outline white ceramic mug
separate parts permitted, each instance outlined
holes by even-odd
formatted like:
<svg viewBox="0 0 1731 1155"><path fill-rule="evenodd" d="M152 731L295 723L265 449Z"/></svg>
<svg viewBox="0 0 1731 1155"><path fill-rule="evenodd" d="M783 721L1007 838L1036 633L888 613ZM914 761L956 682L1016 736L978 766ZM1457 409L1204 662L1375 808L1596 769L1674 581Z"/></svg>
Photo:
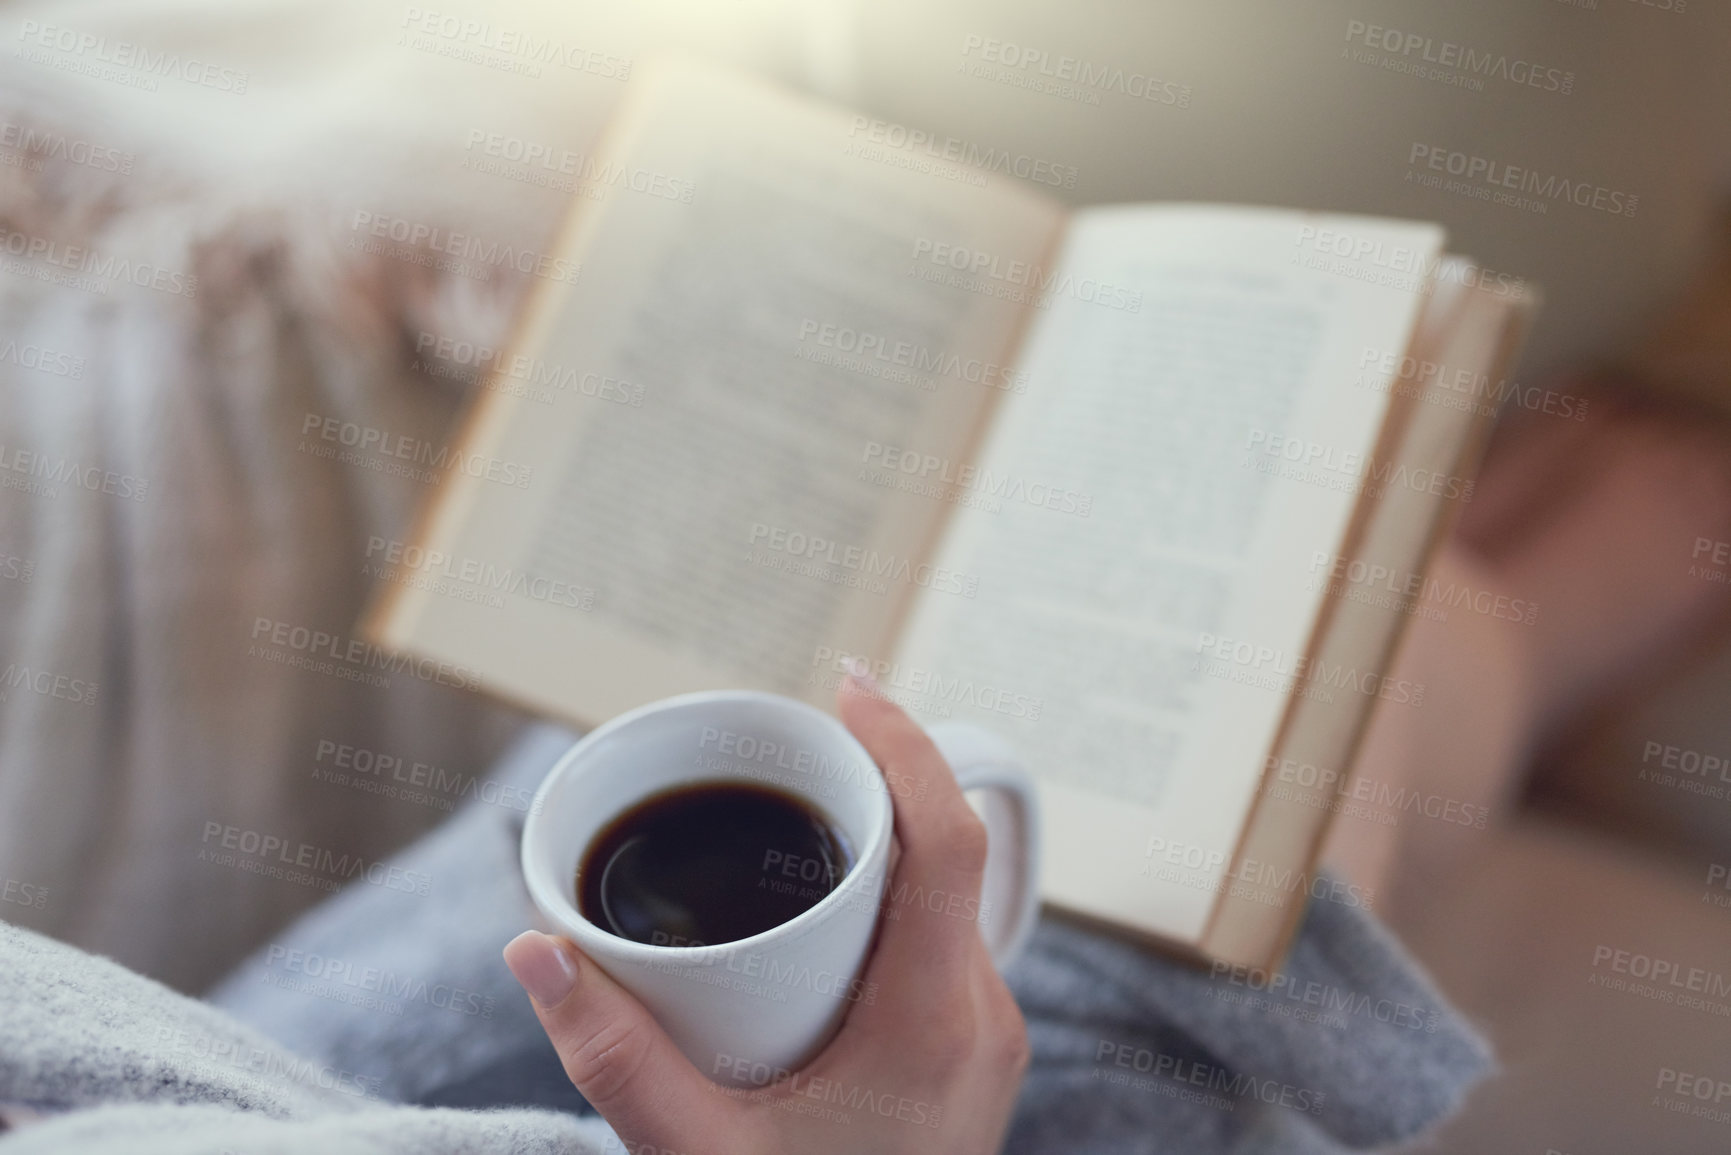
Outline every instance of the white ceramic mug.
<svg viewBox="0 0 1731 1155"><path fill-rule="evenodd" d="M834 718L805 703L765 692L701 692L658 701L621 715L582 738L548 773L528 814L520 851L529 894L545 918L647 1007L691 1061L717 1082L762 1085L773 1072L797 1070L828 1042L852 1003L876 997L860 977L886 891L893 828L892 795L916 790L915 783L888 781L859 742ZM607 822L648 796L689 783L737 779L776 787L811 802L831 820L856 854L853 867L824 899L784 924L742 940L716 945L647 945L616 936L588 921L577 908L574 882L582 854ZM928 730L965 790L988 792L973 803L987 821L990 848L980 902L944 895L890 894L888 906L915 901L978 922L1000 969L1020 951L1038 916L1038 808L1031 781L1003 740L974 726L944 722Z"/></svg>

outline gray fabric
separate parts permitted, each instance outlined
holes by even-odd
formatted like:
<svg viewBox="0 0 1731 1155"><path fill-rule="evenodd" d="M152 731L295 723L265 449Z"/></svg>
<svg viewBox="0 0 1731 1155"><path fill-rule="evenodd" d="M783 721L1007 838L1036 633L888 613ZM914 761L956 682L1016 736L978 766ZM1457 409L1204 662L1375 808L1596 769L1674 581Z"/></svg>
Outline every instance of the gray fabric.
<svg viewBox="0 0 1731 1155"><path fill-rule="evenodd" d="M334 1071L315 1063L297 1063L262 1035L239 1025L218 1010L176 994L157 983L111 962L8 924L0 927L0 1090L0 1102L19 1102L43 1109L64 1110L118 1103L203 1103L284 1118L342 1109L367 1095L370 1085L366 1073Z"/></svg>
<svg viewBox="0 0 1731 1155"><path fill-rule="evenodd" d="M1492 1064L1488 1047L1446 1002L1393 940L1366 913L1319 900L1313 903L1274 993L1265 974L1215 975L1165 961L1127 943L1047 917L1009 978L1029 1025L1034 1057L1008 1146L1009 1152L1118 1152L1147 1145L1147 1136L1159 1136L1159 1151L1331 1151L1382 1146L1412 1138L1451 1113ZM1173 1096L1185 1091L1211 1095L1220 1102L1185 1102Z"/></svg>
<svg viewBox="0 0 1731 1155"><path fill-rule="evenodd" d="M591 1155L602 1152L618 1155L627 1148L597 1121L538 1111L473 1112L399 1107L280 1120L204 1105L110 1107L61 1118L0 1137L0 1150L9 1155L218 1155L478 1155Z"/></svg>
<svg viewBox="0 0 1731 1155"><path fill-rule="evenodd" d="M0 926L0 1103L21 1103L51 1116L0 1136L0 1151L76 1153L260 1153L319 1151L326 1155L446 1155L482 1151L595 1153L619 1145L601 1120L545 1111L459 1112L395 1106L380 1101L380 1080L373 1065L349 1068L293 1055L222 1013L109 961L8 924Z"/></svg>
<svg viewBox="0 0 1731 1155"><path fill-rule="evenodd" d="M1148 1148L1178 1151L1328 1151L1384 1145L1415 1136L1451 1112L1491 1064L1487 1048L1375 920L1352 907L1320 901L1314 902L1274 993L1263 975L1211 976L1048 916L1009 978L1029 1022L1034 1058L1007 1149L1013 1152L1088 1152ZM420 1101L468 1078L517 1087L546 1080L549 1057L517 986L499 960L498 946L536 919L515 869L520 815L496 807L474 806L400 857L402 864L464 885L457 902L398 902L367 887L335 898L308 915L253 958L210 994L212 1001L271 1036L334 1063L378 1062L393 1096ZM338 960L349 975L371 968L403 977L436 973L494 1000L490 1017L438 1014L409 1003L404 1014L356 1013L342 1002L280 986L286 949ZM501 783L536 783L573 736L547 726L530 732L493 773ZM1209 1088L1231 1108L1172 1097ZM1315 1112L1259 1102L1285 1092L1290 1104L1321 1105ZM1119 1050L1096 1060L1106 1045L1128 1048L1129 1067L1118 1066Z"/></svg>
<svg viewBox="0 0 1731 1155"><path fill-rule="evenodd" d="M501 947L538 918L522 884L517 851L523 814L512 807L474 803L391 861L438 880L437 892L422 896L370 887L351 888L315 908L257 952L207 995L210 1001L290 1048L338 1064L372 1064L380 1070L387 1098L411 1102L516 1050L543 1034L521 990L502 962ZM530 727L489 775L496 782L533 789L575 736L553 726ZM452 1013L432 1005L439 985L479 995L475 1013Z"/></svg>
<svg viewBox="0 0 1731 1155"><path fill-rule="evenodd" d="M383 1101L575 1104L521 992L500 961L499 947L534 918L515 866L520 810L479 800L392 862L441 880L438 897L355 885L301 918L210 993L211 1006L193 1003L115 965L11 928L0 937L0 997L23 1011L0 1028L0 1099L58 1110L118 1104L61 1116L0 1139L0 1151L105 1151L124 1135L128 1151L360 1151L589 1150L612 1139L598 1119L534 1110L457 1111L385 1106ZM1491 1064L1486 1046L1371 917L1344 905L1314 902L1275 993L1261 976L1214 975L1172 963L1128 944L1048 916L1009 978L1028 1020L1035 1055L1005 1150L1013 1155L1134 1151L1308 1155L1393 1144L1415 1137L1454 1109ZM491 776L501 784L532 785L571 741L570 733L542 726L525 735ZM312 1060L298 1064L278 1043ZM319 1086L342 1081L347 1094Z"/></svg>

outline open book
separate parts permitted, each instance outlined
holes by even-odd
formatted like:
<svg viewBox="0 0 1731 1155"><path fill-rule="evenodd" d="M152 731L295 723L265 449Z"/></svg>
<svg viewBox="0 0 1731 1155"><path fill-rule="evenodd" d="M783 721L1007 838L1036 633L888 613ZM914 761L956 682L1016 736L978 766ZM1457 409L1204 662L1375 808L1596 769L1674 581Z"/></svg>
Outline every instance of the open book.
<svg viewBox="0 0 1731 1155"><path fill-rule="evenodd" d="M1040 783L1047 835L1042 896L1070 912L1149 935L1190 956L1261 966L1277 961L1317 880L1314 858L1371 709L1422 709L1423 690L1389 674L1406 609L1449 511L1471 497L1470 471L1491 417L1478 384L1504 373L1528 312L1525 287L1444 255L1437 225L1253 208L1149 204L1068 211L967 153L701 65L665 64L635 78L601 144L598 171L622 175L598 198L579 199L553 251L582 272L534 288L506 354L492 358L461 443L464 460L498 464L449 474L408 544L394 543L365 629L377 642L467 667L495 694L587 726L667 694L736 686L778 691L827 708L851 659L870 660L886 693L921 719L974 719L1012 739Z"/></svg>

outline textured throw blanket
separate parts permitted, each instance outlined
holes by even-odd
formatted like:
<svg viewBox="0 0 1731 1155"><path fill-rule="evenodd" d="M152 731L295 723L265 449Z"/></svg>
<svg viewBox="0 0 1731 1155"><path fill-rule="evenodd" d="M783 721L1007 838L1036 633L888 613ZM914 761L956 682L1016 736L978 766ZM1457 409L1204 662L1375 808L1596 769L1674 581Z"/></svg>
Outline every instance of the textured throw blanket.
<svg viewBox="0 0 1731 1155"><path fill-rule="evenodd" d="M1 1152L126 1150L388 1152L621 1150L563 1078L557 1060L499 955L501 944L535 919L515 866L521 811L508 801L534 785L572 737L551 727L533 729L489 776L500 788L388 863L398 877L426 881L427 888L355 885L303 916L199 1004L112 964L15 929L0 930L0 1004L19 1011L0 1020L0 1100L54 1113L1 1139ZM1414 1137L1452 1111L1491 1064L1486 1047L1372 919L1349 906L1315 902L1282 974L1195 971L1048 917L1009 978L1028 1019L1035 1054L1006 1149L1015 1155L1127 1151L1317 1153L1381 1147Z"/></svg>
<svg viewBox="0 0 1731 1155"><path fill-rule="evenodd" d="M417 264L349 249L334 210L259 207L186 190L144 158L115 149L117 173L68 160L73 143L110 139L87 123L7 104L0 94L0 606L0 917L81 945L190 992L213 982L273 930L326 895L356 861L369 866L445 818L465 797L461 788L392 792L378 760L438 766L448 784L482 775L521 716L417 671L396 669L353 633L375 585L380 541L401 539L436 477L407 465L446 446L468 382L426 372L414 345L424 331L491 342L516 286L441 277ZM229 838L275 839L336 867L294 880L237 869L221 854ZM355 773L355 751L375 773Z"/></svg>

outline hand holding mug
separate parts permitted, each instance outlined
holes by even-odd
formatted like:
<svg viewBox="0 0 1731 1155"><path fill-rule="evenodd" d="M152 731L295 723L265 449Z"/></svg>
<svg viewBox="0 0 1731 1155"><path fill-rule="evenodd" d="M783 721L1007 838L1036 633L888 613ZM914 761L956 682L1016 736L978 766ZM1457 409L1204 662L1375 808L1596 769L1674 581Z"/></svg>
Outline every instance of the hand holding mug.
<svg viewBox="0 0 1731 1155"><path fill-rule="evenodd" d="M877 943L856 986L872 997L842 1001L839 1032L793 1072L762 1058L715 1050L710 1071L700 1070L689 1055L711 1053L689 1030L683 1048L616 976L638 983L644 975L613 958L610 973L566 938L527 932L506 949L506 960L527 991L574 1084L618 1132L629 1150L701 1155L790 1152L991 1152L999 1148L1027 1059L1027 1040L1019 1011L998 973L982 929L994 932L1000 955L1015 951L1032 923L1032 800L1010 765L978 761L971 777L1002 792L1021 827L1017 870L999 869L993 881L1009 909L994 909L983 927L976 916L987 867L988 835L931 737L869 687L852 681L839 697L843 722L889 783L911 786L885 792L901 854L892 867ZM952 731L945 743L983 756L996 753L980 736ZM832 911L828 929L806 935L846 940L849 927ZM576 914L536 899L560 928L594 932L555 915ZM530 865L530 831L525 837L525 865L534 891L537 867ZM846 908L849 898L839 892L824 900ZM870 866L867 847L855 871ZM868 820L852 833L872 834ZM758 1012L772 1018L773 1003Z"/></svg>

